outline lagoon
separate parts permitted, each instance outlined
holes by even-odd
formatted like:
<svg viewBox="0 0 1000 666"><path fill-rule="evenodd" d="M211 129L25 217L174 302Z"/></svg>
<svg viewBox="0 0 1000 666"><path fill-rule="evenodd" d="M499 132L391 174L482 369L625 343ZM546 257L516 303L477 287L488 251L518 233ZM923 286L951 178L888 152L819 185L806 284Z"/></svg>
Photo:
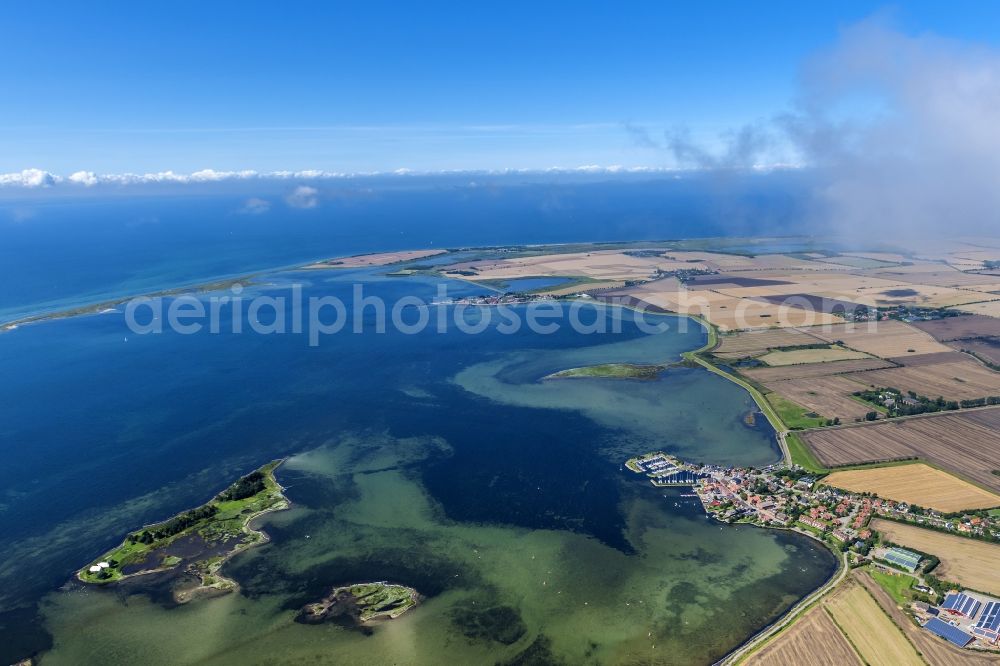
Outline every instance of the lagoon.
<svg viewBox="0 0 1000 666"><path fill-rule="evenodd" d="M1 661L45 649L46 663L245 663L249 660L394 663L493 663L539 656L568 663L712 663L825 580L837 565L828 550L801 535L711 522L695 499L646 485L620 466L630 456L658 448L692 460L761 465L779 458L773 434L762 417L749 427L743 417L756 406L742 388L699 368L670 368L652 382L600 378L544 383L541 378L562 369L602 363L671 363L706 340L702 327L684 318L659 315L667 332L649 335L625 318L620 331L503 334L494 325L477 334L428 330L410 336L397 331L336 334L311 347L306 336L221 333L132 335L120 311L24 326L0 337L0 416L5 424L0 528L7 537L0 548ZM74 571L137 527L202 503L246 471L288 455L277 476L294 508L259 521L273 542L231 560L224 572L241 585L241 593L175 607L156 581L115 591L64 585ZM412 586L427 599L416 608L365 633L349 627L295 623L297 611L339 585L378 580ZM420 276L392 279L375 270L269 274L246 292L280 294L299 282L307 295L338 295L349 302L355 282L389 301L408 295L434 301L440 279ZM593 306L592 318L621 316L618 309ZM450 294L476 291L474 286L448 281Z"/></svg>

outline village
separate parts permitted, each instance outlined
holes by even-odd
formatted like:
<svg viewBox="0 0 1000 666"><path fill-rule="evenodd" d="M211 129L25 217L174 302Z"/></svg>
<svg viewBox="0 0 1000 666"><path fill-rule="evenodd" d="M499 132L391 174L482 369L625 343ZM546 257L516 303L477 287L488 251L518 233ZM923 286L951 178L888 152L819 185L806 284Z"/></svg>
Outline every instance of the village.
<svg viewBox="0 0 1000 666"><path fill-rule="evenodd" d="M692 486L707 514L724 523L744 523L788 529L819 539L833 549L845 553L850 568L868 566L887 575L908 577L906 587L911 590L906 611L925 629L961 648L996 650L1000 642L1000 599L937 578L931 572L939 561L935 555L897 546L871 526L874 518L892 523L907 523L981 541L1000 542L1000 518L995 512L973 511L948 514L863 493L854 493L822 484L818 478L793 465L778 463L760 469L689 463L659 451L632 458L625 463L632 472L645 475L656 488Z"/></svg>

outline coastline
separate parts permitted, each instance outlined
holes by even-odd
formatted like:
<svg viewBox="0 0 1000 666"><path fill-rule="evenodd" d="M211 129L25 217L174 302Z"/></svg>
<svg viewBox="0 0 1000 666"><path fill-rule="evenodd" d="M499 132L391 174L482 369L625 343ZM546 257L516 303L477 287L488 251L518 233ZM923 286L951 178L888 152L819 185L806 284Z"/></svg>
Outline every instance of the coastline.
<svg viewBox="0 0 1000 666"><path fill-rule="evenodd" d="M850 570L846 553L833 553L837 556L838 567L822 585L800 600L772 622L731 651L721 659L714 663L713 666L734 666L739 663L762 647L776 635L795 622L803 614L810 609L844 580ZM821 543L833 552L827 543L810 533L793 528L783 528L776 527L764 529L775 529L794 532L805 535Z"/></svg>
<svg viewBox="0 0 1000 666"><path fill-rule="evenodd" d="M708 322L694 315L669 312L662 313L674 317L686 317L697 320L707 332L707 342L699 348L682 353L683 358L694 362L711 371L721 375L748 390L755 402L773 426L774 422L768 413L766 401L749 387L738 381L734 377L715 368L698 358L696 354L713 349L719 342L716 329ZM772 627L777 624L797 613L801 605L806 602L823 589L829 582L823 584L825 585L815 590L791 607L787 612L777 619L768 627ZM257 544L250 544L244 547L236 547L224 557L220 566L237 554ZM281 509L268 509L248 517L245 524L246 529L253 531L250 526L253 520L272 511ZM787 461L789 458L782 437L784 433L780 428L774 428L778 434L780 450ZM156 293L182 293L189 292L194 288L180 288ZM757 633L740 646L742 647L758 640L761 634ZM266 543L270 539L264 531L254 531L262 535L263 539L260 543ZM74 316L78 314L86 314L91 312L71 312L62 316ZM146 573L155 573L156 571L132 573L128 577L142 575ZM624 304L618 304L619 307L636 310L641 310ZM98 311L102 304L90 306L90 310ZM247 278L262 274L249 274ZM161 569L158 571L166 571L170 569ZM762 632L769 631L766 627ZM210 285L217 283L206 283ZM0 323L0 327L5 326ZM50 317L41 317L45 319Z"/></svg>
<svg viewBox="0 0 1000 666"><path fill-rule="evenodd" d="M27 324L41 323L45 321L102 313L106 309L115 309L123 303L136 298L178 295L188 293L201 293L223 289L233 285L257 278L287 271L314 270L314 266L323 262L354 258L380 252L374 251L368 253L328 256L295 262L297 263L265 267L251 271L211 276L190 283L147 290L126 291L105 296L97 296L92 300L82 296L77 304L58 305L50 307L43 305L35 307L33 312L14 314L12 319L4 319L4 315L0 315L0 334ZM347 270L360 267L345 267L330 265L322 268ZM449 248L432 256L438 256L455 251ZM408 263L408 259L385 265Z"/></svg>
<svg viewBox="0 0 1000 666"><path fill-rule="evenodd" d="M758 526L762 529L771 529L792 532L808 537L821 544L837 559L838 567L824 583L797 602L768 625L748 638L712 666L733 666L760 647L776 634L795 621L802 614L838 585L846 576L850 568L847 563L847 555L836 551L825 541L814 534L794 527ZM716 327L698 315L676 313L664 310L663 314L688 317L699 323L706 331L708 339L702 347L682 353L684 360L693 362L715 374L721 376L745 389L774 428L781 453L781 462L789 465L794 464L785 438L790 432L760 392L742 380L717 368L700 357L701 353L715 349L719 344L719 336ZM620 307L641 311L647 311L632 305L620 304ZM630 466L631 471L639 471Z"/></svg>

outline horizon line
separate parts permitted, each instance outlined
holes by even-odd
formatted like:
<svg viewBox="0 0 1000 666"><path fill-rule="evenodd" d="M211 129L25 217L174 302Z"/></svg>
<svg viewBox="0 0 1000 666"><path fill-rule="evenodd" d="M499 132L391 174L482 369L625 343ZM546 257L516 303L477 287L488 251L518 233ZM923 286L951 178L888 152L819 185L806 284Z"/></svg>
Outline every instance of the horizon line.
<svg viewBox="0 0 1000 666"><path fill-rule="evenodd" d="M171 170L140 173L127 172L115 173L98 173L81 169L66 176L38 168L31 168L0 174L0 188L42 189L64 186L89 188L102 185L121 186L152 184L190 184L258 180L341 180L377 177L418 177L423 176L474 175L501 176L505 175L588 174L624 175L631 174L668 174L703 173L713 171L760 173L805 168L800 164L773 163L769 164L755 164L749 167L716 168L692 167L600 165L583 165L572 167L555 166L542 168L463 169L419 170L399 168L393 170L342 172L310 169L262 171L252 170L217 170L208 168L186 173Z"/></svg>

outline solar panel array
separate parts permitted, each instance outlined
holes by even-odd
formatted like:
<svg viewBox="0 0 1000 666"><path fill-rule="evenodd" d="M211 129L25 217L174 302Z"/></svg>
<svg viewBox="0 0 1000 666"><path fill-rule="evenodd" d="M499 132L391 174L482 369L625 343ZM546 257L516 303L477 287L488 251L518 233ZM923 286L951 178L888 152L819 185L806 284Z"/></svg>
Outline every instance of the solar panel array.
<svg viewBox="0 0 1000 666"><path fill-rule="evenodd" d="M994 632L1000 631L1000 602L989 602L986 605L981 616L976 624L976 627Z"/></svg>
<svg viewBox="0 0 1000 666"><path fill-rule="evenodd" d="M948 595L945 601L942 605L943 608L955 611L971 618L975 616L981 605L980 601L963 593L953 593Z"/></svg>
<svg viewBox="0 0 1000 666"><path fill-rule="evenodd" d="M897 548L892 548L886 552L883 558L887 561L901 566L912 571L916 569L920 561L921 556L906 550Z"/></svg>
<svg viewBox="0 0 1000 666"><path fill-rule="evenodd" d="M958 646L963 648L973 640L971 636L958 628L938 618L931 618L923 627Z"/></svg>

